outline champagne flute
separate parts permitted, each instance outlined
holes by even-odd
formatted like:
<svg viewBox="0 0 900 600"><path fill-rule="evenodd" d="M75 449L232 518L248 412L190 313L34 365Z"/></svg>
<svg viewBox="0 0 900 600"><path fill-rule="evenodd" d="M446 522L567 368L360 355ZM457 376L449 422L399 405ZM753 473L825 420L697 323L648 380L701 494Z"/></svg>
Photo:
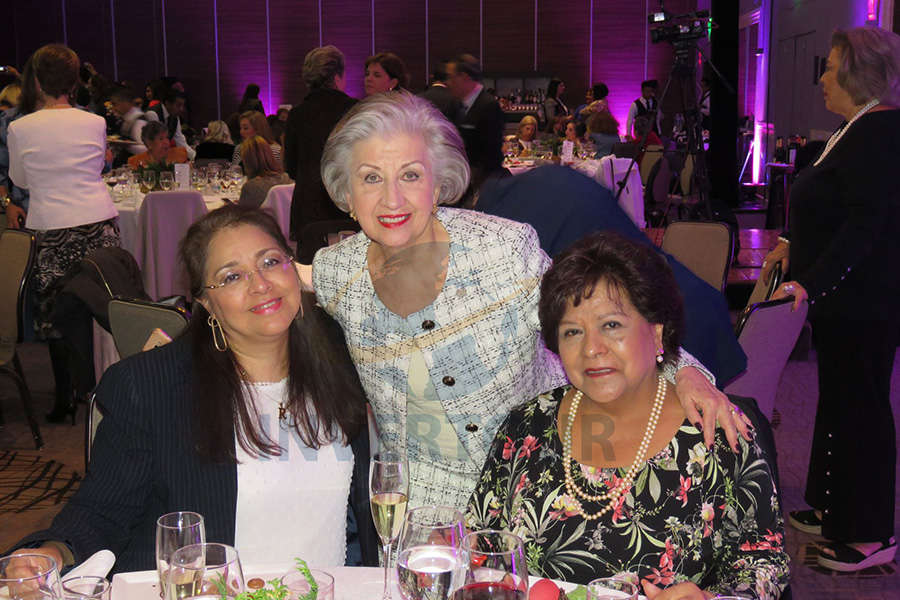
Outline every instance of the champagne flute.
<svg viewBox="0 0 900 600"><path fill-rule="evenodd" d="M185 546L204 543L206 539L204 518L199 514L194 512L180 511L163 515L157 520L156 541L156 559L159 579L160 597L165 599L167 576L172 555L179 549Z"/></svg>
<svg viewBox="0 0 900 600"><path fill-rule="evenodd" d="M512 533L494 530L483 530L467 534L461 542L460 553L463 565L459 579L455 584L456 588L451 596L452 600L527 600L529 580L522 540Z"/></svg>
<svg viewBox="0 0 900 600"><path fill-rule="evenodd" d="M374 524L383 546L384 564L384 586L382 600L391 600L391 595L389 570L390 566L391 544L397 538L404 519L408 498L409 477L406 457L396 452L382 452L373 456L370 463L369 484L370 500Z"/></svg>
<svg viewBox="0 0 900 600"><path fill-rule="evenodd" d="M201 192L205 189L207 181L206 175L202 167L197 167L191 171L191 181L192 185L196 190Z"/></svg>
<svg viewBox="0 0 900 600"><path fill-rule="evenodd" d="M56 561L48 555L23 553L0 558L0 597L4 600L61 600L63 594Z"/></svg>
<svg viewBox="0 0 900 600"><path fill-rule="evenodd" d="M452 507L440 506L424 506L407 511L398 545L397 568L400 592L404 600L447 600L452 589L452 580L459 567L459 545L465 533L462 514Z"/></svg>
<svg viewBox="0 0 900 600"><path fill-rule="evenodd" d="M189 598L208 600L224 600L233 599L246 588L242 568L237 550L231 546L218 543L202 543L185 546L175 551L171 558L168 574L165 600L181 600Z"/></svg>
<svg viewBox="0 0 900 600"><path fill-rule="evenodd" d="M144 193L150 192L155 188L157 181L157 172L149 169L145 169L142 175L142 181L144 189Z"/></svg>
<svg viewBox="0 0 900 600"><path fill-rule="evenodd" d="M159 174L159 180L160 188L164 191L170 191L174 186L174 173L169 171L164 171Z"/></svg>

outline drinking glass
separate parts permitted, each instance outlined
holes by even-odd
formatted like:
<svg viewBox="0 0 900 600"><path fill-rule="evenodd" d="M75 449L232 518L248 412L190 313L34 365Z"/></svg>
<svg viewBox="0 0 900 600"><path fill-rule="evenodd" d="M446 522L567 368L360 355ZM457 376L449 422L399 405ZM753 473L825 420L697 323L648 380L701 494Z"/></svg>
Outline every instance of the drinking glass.
<svg viewBox="0 0 900 600"><path fill-rule="evenodd" d="M397 538L404 520L408 498L409 477L406 456L395 452L382 452L373 456L370 462L369 485L371 509L376 530L382 542L384 558L384 586L382 600L390 600L391 596L389 571L392 542Z"/></svg>
<svg viewBox="0 0 900 600"><path fill-rule="evenodd" d="M62 581L63 593L65 600L110 600L110 595L111 587L110 582L103 577L95 576L81 576Z"/></svg>
<svg viewBox="0 0 900 600"><path fill-rule="evenodd" d="M199 514L194 512L180 511L163 515L157 520L156 541L156 558L160 588L160 597L165 599L167 577L170 561L173 554L182 547L194 544L203 544L206 540L204 518Z"/></svg>
<svg viewBox="0 0 900 600"><path fill-rule="evenodd" d="M159 173L159 180L160 188L164 191L170 191L174 186L175 181L173 172L166 171Z"/></svg>
<svg viewBox="0 0 900 600"><path fill-rule="evenodd" d="M638 596L638 586L634 583L613 577L608 578L599 578L592 581L587 585L587 600L637 600Z"/></svg>
<svg viewBox="0 0 900 600"><path fill-rule="evenodd" d="M513 534L495 530L483 530L468 534L463 539L460 547L463 564L460 577L454 584L456 588L451 597L454 600L485 600L490 599L513 600L526 600L528 592L529 580L522 540Z"/></svg>
<svg viewBox="0 0 900 600"><path fill-rule="evenodd" d="M229 168L228 175L231 181L233 190L238 193L242 184L244 174L242 168L238 165L234 165Z"/></svg>
<svg viewBox="0 0 900 600"><path fill-rule="evenodd" d="M462 514L452 507L440 506L424 506L407 511L398 545L397 569L400 593L405 600L447 600L452 589L452 580L459 567L459 545L465 533Z"/></svg>
<svg viewBox="0 0 900 600"><path fill-rule="evenodd" d="M171 558L168 572L166 600L182 600L188 598L207 600L231 600L244 591L245 585L243 573L237 550L231 546L218 543L201 543L183 547L175 551Z"/></svg>
<svg viewBox="0 0 900 600"><path fill-rule="evenodd" d="M288 588L288 595L286 600L296 600L310 593L310 584L303 573L297 571L293 571L281 578L281 583ZM315 569L310 569L310 572L317 586L316 600L334 600L334 580L333 576L323 571Z"/></svg>
<svg viewBox="0 0 900 600"><path fill-rule="evenodd" d="M202 167L197 167L191 170L191 183L193 188L201 192L205 189L207 181L206 174Z"/></svg>
<svg viewBox="0 0 900 600"><path fill-rule="evenodd" d="M156 186L156 171L152 171L148 169L141 174L141 192L145 193L152 191Z"/></svg>
<svg viewBox="0 0 900 600"><path fill-rule="evenodd" d="M32 554L24 553L0 558L0 600L62 600L62 591L57 564L53 558L42 554Z"/></svg>

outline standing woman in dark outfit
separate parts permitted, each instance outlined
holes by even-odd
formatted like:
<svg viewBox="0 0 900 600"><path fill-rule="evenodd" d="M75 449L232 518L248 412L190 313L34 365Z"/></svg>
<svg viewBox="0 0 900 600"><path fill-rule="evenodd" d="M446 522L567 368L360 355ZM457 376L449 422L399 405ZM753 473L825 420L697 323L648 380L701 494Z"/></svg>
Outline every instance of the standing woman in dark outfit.
<svg viewBox="0 0 900 600"><path fill-rule="evenodd" d="M900 159L900 36L878 28L865 27L834 33L826 70L821 79L827 109L846 118L844 124L832 135L821 155L794 182L791 197L790 232L763 262L764 277L777 261L790 266L790 279L777 290L773 298L794 296L795 306L807 299L818 361L819 397L805 499L814 508L789 514L793 527L831 539L822 548L817 562L824 567L840 571L854 571L892 561L896 551L894 529L896 460L895 428L890 403L890 380L900 333L897 298L900 293L900 237L900 183L896 172Z"/></svg>

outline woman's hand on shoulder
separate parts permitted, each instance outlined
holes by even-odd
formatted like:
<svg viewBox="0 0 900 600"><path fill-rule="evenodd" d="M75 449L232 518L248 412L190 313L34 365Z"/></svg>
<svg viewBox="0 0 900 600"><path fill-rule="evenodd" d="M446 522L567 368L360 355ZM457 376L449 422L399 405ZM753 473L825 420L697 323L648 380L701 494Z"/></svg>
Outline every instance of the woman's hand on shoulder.
<svg viewBox="0 0 900 600"><path fill-rule="evenodd" d="M727 396L713 385L706 376L694 367L685 367L678 370L675 376L677 394L687 417L693 424L700 424L707 447L713 447L716 423L723 428L729 444L734 451L738 451L738 433L747 440L751 440L750 430L751 424L750 420L728 400Z"/></svg>
<svg viewBox="0 0 900 600"><path fill-rule="evenodd" d="M649 600L706 600L717 597L712 593L703 590L693 583L687 582L677 584L665 589L659 587L644 579L642 582L644 593Z"/></svg>
<svg viewBox="0 0 900 600"><path fill-rule="evenodd" d="M301 284L301 290L305 292L314 292L314 290L312 275L312 265L305 265L298 262L294 262L294 266Z"/></svg>

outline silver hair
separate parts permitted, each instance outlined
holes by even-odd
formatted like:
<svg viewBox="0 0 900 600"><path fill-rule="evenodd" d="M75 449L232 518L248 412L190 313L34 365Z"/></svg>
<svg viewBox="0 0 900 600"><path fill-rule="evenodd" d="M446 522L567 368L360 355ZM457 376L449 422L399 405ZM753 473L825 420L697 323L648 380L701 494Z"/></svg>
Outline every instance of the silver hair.
<svg viewBox="0 0 900 600"><path fill-rule="evenodd" d="M839 50L841 57L836 74L838 83L850 96L853 101L859 105L876 98L885 104L900 106L900 35L891 32L878 27L866 26L843 31L839 30L832 35L831 47Z"/></svg>
<svg viewBox="0 0 900 600"><path fill-rule="evenodd" d="M335 75L343 76L345 69L344 54L332 44L312 49L305 57L302 72L302 77L308 88L332 88Z"/></svg>
<svg viewBox="0 0 900 600"><path fill-rule="evenodd" d="M428 101L404 91L399 91L372 95L354 106L335 127L325 145L321 163L321 175L325 187L336 206L345 212L349 212L350 172L353 148L359 142L372 136L389 137L397 134L420 135L424 140L436 185L440 188L437 204L451 204L456 202L467 189L470 178L470 171L461 138L456 128Z"/></svg>
<svg viewBox="0 0 900 600"><path fill-rule="evenodd" d="M209 122L207 129L208 133L204 141L224 143L227 144L233 144L228 126L224 121L216 120Z"/></svg>

